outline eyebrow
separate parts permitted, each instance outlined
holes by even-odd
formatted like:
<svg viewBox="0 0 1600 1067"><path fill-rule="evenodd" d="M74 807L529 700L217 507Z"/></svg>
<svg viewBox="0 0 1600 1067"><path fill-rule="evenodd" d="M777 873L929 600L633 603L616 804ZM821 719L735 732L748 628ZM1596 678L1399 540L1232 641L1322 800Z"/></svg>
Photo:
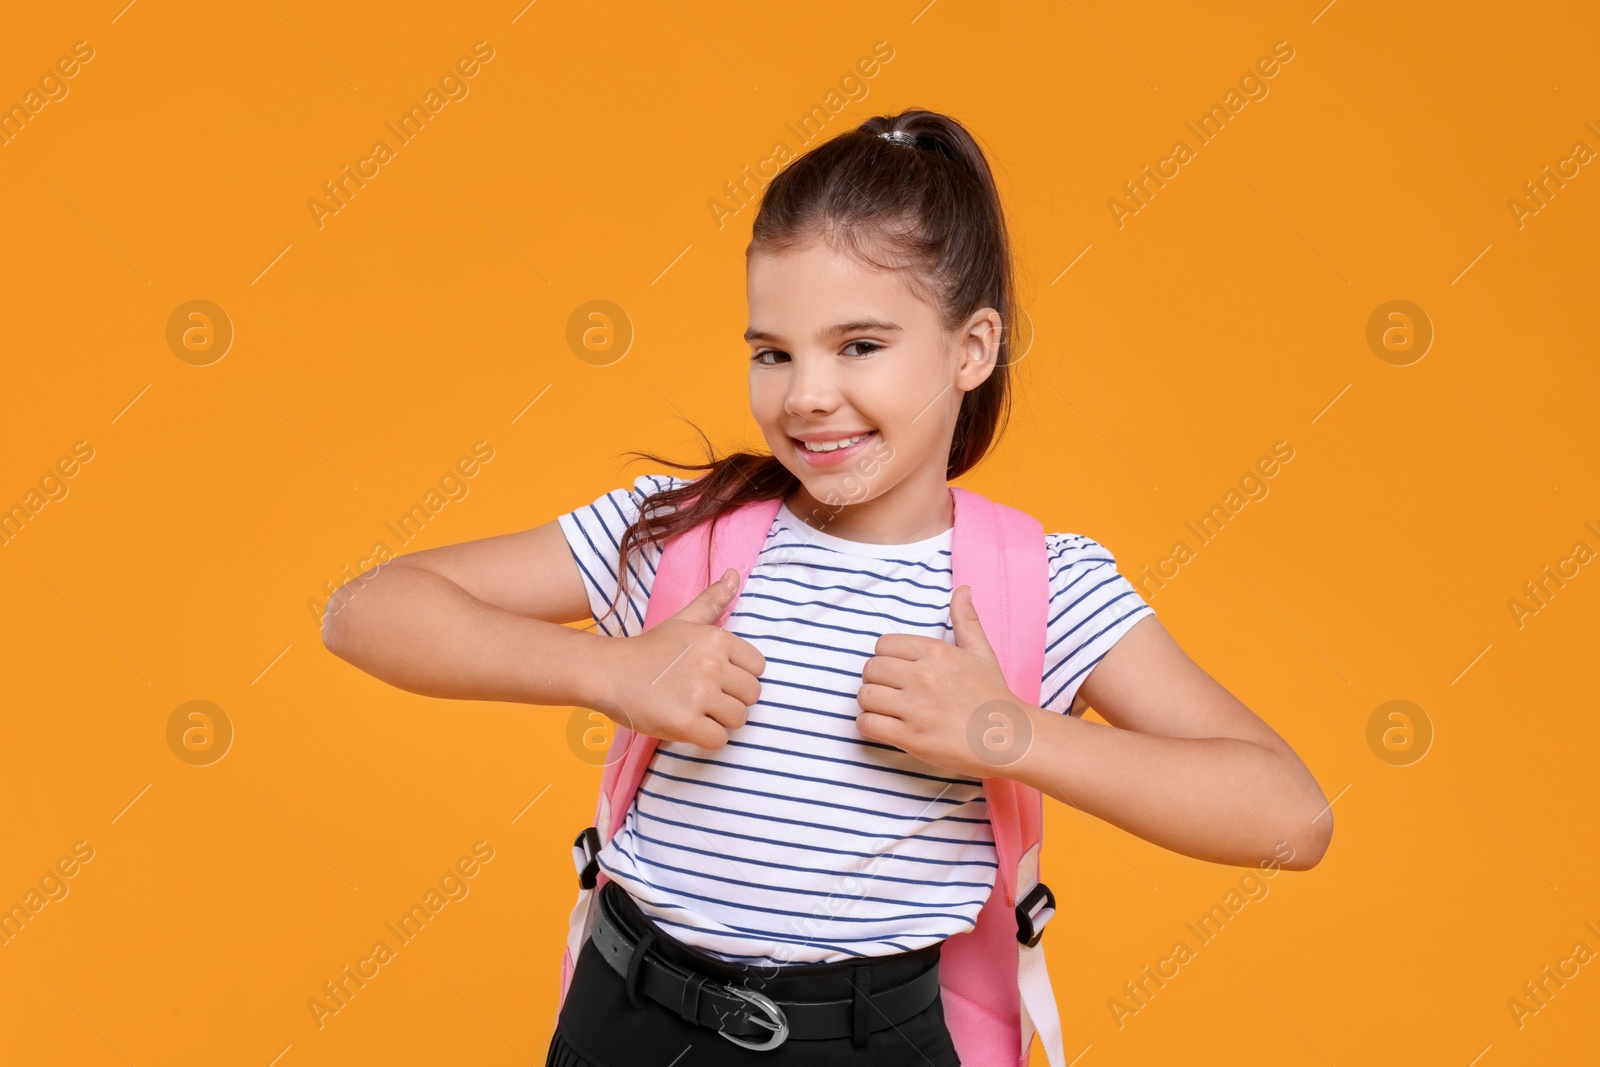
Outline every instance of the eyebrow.
<svg viewBox="0 0 1600 1067"><path fill-rule="evenodd" d="M859 319L823 328L817 332L817 339L822 340L847 334L863 332L879 332L884 333L901 331L902 327L893 323L872 319ZM744 333L744 340L749 341L777 342L781 340L778 336L752 327Z"/></svg>

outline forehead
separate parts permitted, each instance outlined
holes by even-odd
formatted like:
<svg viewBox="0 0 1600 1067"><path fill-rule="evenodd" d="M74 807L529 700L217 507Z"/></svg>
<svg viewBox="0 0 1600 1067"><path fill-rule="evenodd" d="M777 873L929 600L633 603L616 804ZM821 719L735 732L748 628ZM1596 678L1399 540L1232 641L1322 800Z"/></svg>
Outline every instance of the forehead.
<svg viewBox="0 0 1600 1067"><path fill-rule="evenodd" d="M937 312L916 290L907 271L878 268L820 241L778 253L753 253L748 260L747 287L751 331L789 337L802 331L808 336L816 326L849 320L876 319L896 323L910 330L937 322Z"/></svg>

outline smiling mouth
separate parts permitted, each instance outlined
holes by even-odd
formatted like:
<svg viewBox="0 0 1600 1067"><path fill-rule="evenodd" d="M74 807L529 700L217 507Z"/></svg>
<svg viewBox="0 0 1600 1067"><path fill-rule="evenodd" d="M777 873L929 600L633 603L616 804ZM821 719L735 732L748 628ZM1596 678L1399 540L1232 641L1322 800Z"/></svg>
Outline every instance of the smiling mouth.
<svg viewBox="0 0 1600 1067"><path fill-rule="evenodd" d="M817 442L818 448L812 448L798 438L790 438L802 462L813 469L822 470L840 467L862 452L878 438L878 431L874 430L848 438L843 438L835 441Z"/></svg>
<svg viewBox="0 0 1600 1067"><path fill-rule="evenodd" d="M840 451L852 447L873 436L876 430L850 437L824 442L807 443L797 438L791 438L799 448L812 454L825 455L835 451Z"/></svg>

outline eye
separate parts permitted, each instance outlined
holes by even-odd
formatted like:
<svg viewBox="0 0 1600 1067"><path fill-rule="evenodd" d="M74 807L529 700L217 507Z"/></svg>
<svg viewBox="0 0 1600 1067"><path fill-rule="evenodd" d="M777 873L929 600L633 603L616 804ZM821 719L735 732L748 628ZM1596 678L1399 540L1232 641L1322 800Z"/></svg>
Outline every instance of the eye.
<svg viewBox="0 0 1600 1067"><path fill-rule="evenodd" d="M767 356L789 358L788 354L779 350L767 349L761 349L752 356L752 362L759 366L774 367L776 362L768 362ZM857 346L866 346L867 351L860 353L850 358L860 360L885 347L879 343L866 340L860 340L847 343L841 351L846 351Z"/></svg>

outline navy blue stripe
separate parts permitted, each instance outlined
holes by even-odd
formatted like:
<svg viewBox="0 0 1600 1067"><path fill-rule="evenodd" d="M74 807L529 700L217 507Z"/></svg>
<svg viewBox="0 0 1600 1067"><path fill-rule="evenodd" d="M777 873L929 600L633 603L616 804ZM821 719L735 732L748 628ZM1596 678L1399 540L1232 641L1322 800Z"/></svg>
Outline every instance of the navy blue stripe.
<svg viewBox="0 0 1600 1067"><path fill-rule="evenodd" d="M826 718L847 720L854 722L857 717L856 713L835 712L772 701L763 696L758 702L759 706L770 708L787 710L802 714L820 716ZM777 686L783 684L779 680L762 678L763 691L769 685ZM844 735L834 734L833 736L842 738Z"/></svg>
<svg viewBox="0 0 1600 1067"><path fill-rule="evenodd" d="M1053 640L1047 648L1047 654L1074 632L1087 625L1103 612L1124 599L1131 597L1138 601L1137 594L1129 590L1101 604L1093 611ZM1089 647L1098 633L1078 643L1073 654L1061 659L1043 678L1047 681L1050 674L1073 658L1077 652ZM1136 611L1141 607L1149 608L1141 603L1132 608ZM1104 628L1099 633L1105 633Z"/></svg>
<svg viewBox="0 0 1600 1067"><path fill-rule="evenodd" d="M977 847L992 843L992 834L987 842L983 839L951 839L917 834L912 838L905 832L876 832L813 822L801 819L780 817L767 812L746 811L654 792L641 787L641 792L652 798L662 800L677 806L684 805L722 813L742 818L784 823L820 831L902 842L913 840ZM796 801L828 807L862 812L884 818L907 819L929 823L941 821L936 817L895 815L800 798L791 798ZM811 846L797 842L789 842L788 847L807 850ZM708 788L720 789L728 788L705 783ZM676 780L685 780L669 775L661 775ZM778 796L764 793L759 795ZM729 790L743 792L747 790Z"/></svg>
<svg viewBox="0 0 1600 1067"><path fill-rule="evenodd" d="M890 600L920 608L928 608L928 604L924 602L914 601L896 595L874 591L869 589L861 589L848 585L815 585L798 581L793 579L764 574L759 576L762 581L775 584L787 584L796 586L809 592L823 592L835 590L854 596L874 597Z"/></svg>
<svg viewBox="0 0 1600 1067"><path fill-rule="evenodd" d="M866 616L888 620L893 623L897 623L906 621L899 615L829 604L823 601L793 601L770 594L753 592L748 587L741 595L740 602L747 600L771 600L789 607L810 607L825 608L835 613ZM930 611L948 613L948 604L930 604L924 606ZM926 623L917 624L932 627L942 625L937 619ZM946 629L950 628L948 623L943 623Z"/></svg>
<svg viewBox="0 0 1600 1067"><path fill-rule="evenodd" d="M781 753L801 758L849 765L953 785L966 784L981 784L980 780L964 777L952 778L929 774L883 764L832 756L801 750L763 745L741 740L729 739L728 745Z"/></svg>
<svg viewBox="0 0 1600 1067"><path fill-rule="evenodd" d="M619 524L614 531L607 523L606 531L614 550L606 559L620 558L620 539L638 515L640 495L635 492L632 515L623 511L614 494L607 499L616 513ZM643 557L647 551L642 549L636 553L630 553L628 571L635 584L635 588L649 589L650 583L645 583L633 564L633 560ZM652 579L656 570L651 565Z"/></svg>
<svg viewBox="0 0 1600 1067"><path fill-rule="evenodd" d="M793 749L774 749L773 745L759 745L752 741L732 741L727 743L746 749L757 749L832 763L844 763L851 766L863 766L871 771L887 771L891 774L903 774L907 777L919 777L931 782L943 782L947 785L983 785L976 777L940 777L936 774L930 774L859 760L851 760L835 755L819 755L813 752L797 752ZM909 800L926 800L924 793L898 793L891 789L878 789L877 785L857 785L852 782L841 782L831 777L814 777L809 774L791 774L751 763L741 763L740 767L764 774L781 774L785 777L796 777L804 782L820 782L825 785L845 785L875 793L885 793L891 797L905 797ZM726 763L726 760L712 760L696 755L683 755L677 752L666 752L670 757L702 763Z"/></svg>
<svg viewBox="0 0 1600 1067"><path fill-rule="evenodd" d="M1076 577L1051 598L1052 610L1058 601L1070 594L1080 582L1093 577L1105 576L1101 581L1085 590L1082 594L1071 600L1051 617L1047 625L1052 625L1074 607L1094 592L1111 583L1127 581L1115 568L1098 565L1094 568L1086 571Z"/></svg>
<svg viewBox="0 0 1600 1067"><path fill-rule="evenodd" d="M860 679L861 668L852 669L831 667L814 661L803 661L787 659L771 655L764 654L765 661L769 668L774 664L796 667L802 670L814 670L829 673L843 675L850 678ZM763 673L762 682L768 681L767 677Z"/></svg>
<svg viewBox="0 0 1600 1067"><path fill-rule="evenodd" d="M1055 703L1058 698L1080 678L1093 669L1109 650L1107 649L1067 679L1051 698L1051 703ZM1101 630L1090 639L1091 642L1103 634L1114 628L1127 619L1154 613L1147 605L1141 605Z"/></svg>
<svg viewBox="0 0 1600 1067"><path fill-rule="evenodd" d="M828 554L827 558L836 558L842 555L849 559L870 558L874 563L893 564L910 568L919 568L933 574L951 574L951 567L939 568L918 560L892 557L857 557L814 542L799 540L790 530L784 529L780 531L790 539L773 547L792 549L807 548ZM827 565L797 561L799 565L821 570L835 570L844 569ZM953 557L951 549L940 549L932 553L949 559Z"/></svg>
<svg viewBox="0 0 1600 1067"><path fill-rule="evenodd" d="M731 884L745 886L766 892L795 894L809 896L832 898L843 896L847 899L902 907L915 905L903 899L843 894L822 890L804 889L711 875L702 870L674 866L658 859L651 862L651 867L670 870L695 878L705 879L721 884ZM944 901L934 906L961 907L981 907L986 902L986 898L960 901ZM862 882L874 881L871 875L855 876ZM941 883L924 883L928 885L938 885Z"/></svg>
<svg viewBox="0 0 1600 1067"><path fill-rule="evenodd" d="M570 534L569 539L569 548L587 586L591 591L590 599L591 603L591 614L594 615L594 601L606 598L604 590L595 578L586 561L575 545L570 544ZM601 627L609 633L609 628L603 626ZM578 532L582 533L581 526Z"/></svg>
<svg viewBox="0 0 1600 1067"><path fill-rule="evenodd" d="M671 849L724 860L729 860L729 854L724 850L701 849L684 844L651 837L638 830L636 824L624 829L623 834L641 839ZM875 879L924 886L934 885L956 887L969 887L991 892L994 882L975 882L941 879L936 881L888 875L880 872L871 876ZM799 872L825 875L837 879L842 874L835 868L818 868L759 859L741 854L738 858L739 863ZM646 816L657 821L672 822L659 816ZM883 854L885 859L904 859L905 857Z"/></svg>
<svg viewBox="0 0 1600 1067"><path fill-rule="evenodd" d="M1062 560L1069 552L1076 551L1080 553L1065 563L1066 567L1075 568L1091 563L1115 564L1114 556L1093 556L1084 554L1091 550L1087 547L1092 544L1103 551L1103 547L1086 539L1082 539L1078 541L1062 545L1048 554L1048 558L1053 570L1059 570L1062 565Z"/></svg>
<svg viewBox="0 0 1600 1067"><path fill-rule="evenodd" d="M571 518L591 550L594 559L604 566L612 587L609 593L593 576L585 562L580 559L578 563L603 598L608 601L619 583L618 566L621 536L637 517L647 500L647 495L637 486L647 478L656 492L681 484L681 479L640 476L633 489L612 491L595 503L575 510ZM633 582L628 601L639 627L633 628L623 623L624 630L636 633L642 630L643 616L635 602L637 598L646 597L653 582L645 581L633 562L643 558L653 579L657 571L651 556L659 556L662 545L658 542L631 554L628 570ZM610 543L610 552L603 551L596 542L589 527L590 523L597 525ZM616 518L615 522L609 521L599 508L601 502L609 505ZM619 498L625 493L632 512L623 509Z"/></svg>
<svg viewBox="0 0 1600 1067"><path fill-rule="evenodd" d="M1065 607L1047 622L1047 633L1076 607L1096 592L1108 586L1127 586L1126 580L1114 572L1111 576L1089 589ZM1047 653L1064 638L1086 624L1094 615L1123 596L1134 595L1130 586L1117 596L1099 601L1095 607L1062 633L1058 634L1047 648Z"/></svg>
<svg viewBox="0 0 1600 1067"><path fill-rule="evenodd" d="M801 805L815 805L821 808L833 808L837 811L854 811L883 819L914 819L919 822L933 822L946 821L950 816L900 816L889 811L877 811L871 808L858 808L852 805L837 805L831 800L818 800L812 797L795 797L789 793L769 793L759 789L748 789L742 785L728 785L701 777L684 777L680 774L670 774L658 768L651 770L651 776L667 777L675 782L687 782L691 785L703 785L708 789L721 789L731 793L749 793L754 797L767 797ZM950 803L937 797L932 800L910 793L890 793L891 797L905 797L909 800L927 800L930 804L935 800ZM958 822L989 822L989 819L954 819ZM874 789L874 793L888 793L887 789ZM694 757L676 757L683 761ZM972 803L967 799L957 803Z"/></svg>
<svg viewBox="0 0 1600 1067"><path fill-rule="evenodd" d="M597 560L603 563L607 562L608 558L595 543L590 533L581 518L577 518L575 524ZM633 609L634 617L642 629L643 617L631 596L626 606ZM610 600L610 593L596 583L596 587L600 589L602 599ZM615 579L615 570L608 568L607 573L614 583ZM587 511L594 517L592 506ZM627 630L627 624L624 619L623 626Z"/></svg>
<svg viewBox="0 0 1600 1067"><path fill-rule="evenodd" d="M747 901L740 904L741 909L768 913L776 915L815 919L821 922L841 923L846 922L880 924L912 919L952 919L961 924L970 921L969 916L953 913L931 912L912 912L884 917L853 917L836 914L818 916L811 913L789 909L766 907L752 904ZM726 896L707 896L678 888L672 894L676 896L685 896L725 905L729 902ZM743 927L720 924L727 929L758 934L777 940L779 935ZM856 938L830 938L829 943L840 941L879 941L880 937L860 937ZM654 889L659 888L635 872L635 880ZM916 906L911 902L907 902L909 906Z"/></svg>
<svg viewBox="0 0 1600 1067"><path fill-rule="evenodd" d="M769 686L781 688L795 689L836 698L842 702L856 703L860 687L850 691L840 691L774 676L769 678L763 674L760 680L763 691ZM854 720L857 714L835 713Z"/></svg>
<svg viewBox="0 0 1600 1067"><path fill-rule="evenodd" d="M882 635L876 632L797 618L778 618L744 610L736 610L730 613L729 618L750 618L791 627L831 631L858 636L875 643ZM835 648L829 645L803 641L791 637L782 637L766 634L740 633L747 638L760 637L791 644L865 656L870 656L872 652Z"/></svg>
<svg viewBox="0 0 1600 1067"><path fill-rule="evenodd" d="M892 854L881 852L865 852L814 845L799 845L793 842L775 840L755 835L743 834L729 830L681 822L660 815L646 815L655 821L708 833L782 847L800 849L810 852L818 852L864 858L891 858L898 861L920 863L943 867L970 866L999 868L996 860L954 860ZM636 831L635 835L648 840L653 840Z"/></svg>

